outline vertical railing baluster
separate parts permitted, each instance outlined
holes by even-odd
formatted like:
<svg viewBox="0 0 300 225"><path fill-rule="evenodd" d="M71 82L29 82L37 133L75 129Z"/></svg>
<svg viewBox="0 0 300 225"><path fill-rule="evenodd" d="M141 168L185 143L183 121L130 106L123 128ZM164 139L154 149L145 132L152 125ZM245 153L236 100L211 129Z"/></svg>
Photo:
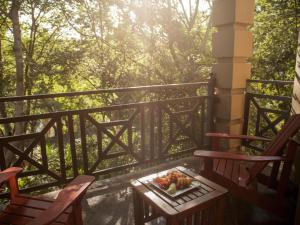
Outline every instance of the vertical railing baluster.
<svg viewBox="0 0 300 225"><path fill-rule="evenodd" d="M48 158L46 148L46 140L44 135L42 135L40 145L41 143L41 150L42 164L45 169L48 169Z"/></svg>
<svg viewBox="0 0 300 225"><path fill-rule="evenodd" d="M6 168L6 162L4 153L4 149L2 145L0 143L0 166L1 170L5 170Z"/></svg>
<svg viewBox="0 0 300 225"><path fill-rule="evenodd" d="M250 98L249 93L246 93L245 96L244 112L244 116L243 129L243 134L246 135L248 134L249 117L250 107L251 101L250 103Z"/></svg>
<svg viewBox="0 0 300 225"><path fill-rule="evenodd" d="M204 100L200 106L201 107L200 114L201 112L200 119L200 133L201 133L200 138L200 142L201 148L204 144L204 138L205 132L204 128L205 122L205 101L207 100Z"/></svg>
<svg viewBox="0 0 300 225"><path fill-rule="evenodd" d="M199 102L197 102L197 104L198 106L196 107L195 108L191 113L190 111L189 117L190 115L191 129L191 134L196 141L197 139L197 148L201 147L200 146L200 143L201 137L198 137L197 132L197 122L200 122L196 120L197 116L198 108L199 110Z"/></svg>
<svg viewBox="0 0 300 225"><path fill-rule="evenodd" d="M83 162L83 166L84 174L89 174L88 167L88 160L87 149L86 134L85 119L85 115L86 114L82 113L79 115L80 121L80 128L81 142L82 152Z"/></svg>
<svg viewBox="0 0 300 225"><path fill-rule="evenodd" d="M129 121L127 125L128 127L128 143L129 153L130 151L133 156L134 154L134 152L132 140L132 121Z"/></svg>
<svg viewBox="0 0 300 225"><path fill-rule="evenodd" d="M69 114L68 117L68 130L69 134L70 148L72 161L72 165L73 173L74 177L78 176L78 166L76 150L75 140L74 127L74 123L73 116Z"/></svg>
<svg viewBox="0 0 300 225"><path fill-rule="evenodd" d="M58 147L60 163L60 167L62 180L64 182L66 179L66 175L65 158L64 148L63 135L62 124L61 117L58 117L56 121L57 125L57 129L58 143Z"/></svg>
<svg viewBox="0 0 300 225"><path fill-rule="evenodd" d="M215 94L214 96L215 88L215 74L211 74L210 77L210 79L208 83L208 94L207 111L207 122L208 120L207 127L207 131L209 132L213 132L214 130L214 108L213 110L214 104L214 100ZM211 143L210 139L208 139L208 143L211 148Z"/></svg>
<svg viewBox="0 0 300 225"><path fill-rule="evenodd" d="M140 106L140 121L141 137L141 153L140 155L142 160L145 161L146 159L145 142L145 108L144 106Z"/></svg>
<svg viewBox="0 0 300 225"><path fill-rule="evenodd" d="M100 126L97 126L97 144L98 156L101 161L103 157L103 146L102 141L103 139L102 130Z"/></svg>
<svg viewBox="0 0 300 225"><path fill-rule="evenodd" d="M150 113L149 111L150 115L150 152L149 150L150 154L150 159L152 160L154 159L155 147L155 139L154 141L155 133L155 125L154 110L155 106L154 104L150 104L150 109L149 107Z"/></svg>
<svg viewBox="0 0 300 225"><path fill-rule="evenodd" d="M169 116L169 145L172 145L173 139L173 130L174 132L173 127L174 129L172 118L170 114Z"/></svg>
<svg viewBox="0 0 300 225"><path fill-rule="evenodd" d="M159 104L157 108L157 137L158 140L157 141L158 147L157 145L158 157L161 158L162 156L162 143L163 145L162 141L163 131L162 133L163 126L162 113L162 109Z"/></svg>
<svg viewBox="0 0 300 225"><path fill-rule="evenodd" d="M248 134L249 118L250 107L251 105L250 97L249 93L246 93L245 96L244 113L243 130L243 134L246 135ZM242 145L245 145L246 144L246 140L242 140ZM249 85L248 82L247 85Z"/></svg>
<svg viewBox="0 0 300 225"><path fill-rule="evenodd" d="M262 113L260 109L258 107L257 110L257 117L256 122L255 126L256 124L255 131L255 136L261 136L260 131L260 121L261 117L260 114Z"/></svg>

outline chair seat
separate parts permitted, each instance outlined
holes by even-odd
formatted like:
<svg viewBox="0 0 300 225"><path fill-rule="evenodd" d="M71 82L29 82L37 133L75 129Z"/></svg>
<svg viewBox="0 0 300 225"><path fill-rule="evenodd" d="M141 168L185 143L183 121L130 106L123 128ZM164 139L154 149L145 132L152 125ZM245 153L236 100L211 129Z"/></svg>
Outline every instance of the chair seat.
<svg viewBox="0 0 300 225"><path fill-rule="evenodd" d="M250 174L249 173L249 169L247 169L251 167L251 164L242 161L232 160L218 159L214 159L213 164L213 170L218 174L225 177L226 178L239 185L240 186L246 187L247 186L247 182L249 178Z"/></svg>
<svg viewBox="0 0 300 225"><path fill-rule="evenodd" d="M0 210L0 225L64 225L83 225L82 214L81 200L87 189L96 178L92 176L82 175L78 176L63 189L59 193L55 200L51 200L47 198L39 196L38 198L20 194L18 188L17 175L22 172L23 169L18 167L12 167L0 172L0 184L7 182L10 190L11 199L9 205L1 212Z"/></svg>
<svg viewBox="0 0 300 225"><path fill-rule="evenodd" d="M0 213L0 224L15 225L25 225L29 223L33 219L37 217L54 202L47 199L35 198L30 196L20 195L12 202L12 200L9 205ZM61 225L66 224L70 216L72 210L69 207L64 213L57 218L56 222L52 223L52 225Z"/></svg>

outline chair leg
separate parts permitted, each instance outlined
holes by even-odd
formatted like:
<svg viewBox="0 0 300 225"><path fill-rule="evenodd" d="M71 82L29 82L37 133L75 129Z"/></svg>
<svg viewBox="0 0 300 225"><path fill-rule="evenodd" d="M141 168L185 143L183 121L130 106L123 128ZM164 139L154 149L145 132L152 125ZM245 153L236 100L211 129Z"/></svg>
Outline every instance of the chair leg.
<svg viewBox="0 0 300 225"><path fill-rule="evenodd" d="M66 223L66 225L70 225L75 224L75 220L74 222L75 219L73 215L73 212L69 217Z"/></svg>
<svg viewBox="0 0 300 225"><path fill-rule="evenodd" d="M237 214L236 208L234 204L234 201L232 196L229 196L228 198L229 202L232 212L233 219L234 223L234 225L238 225Z"/></svg>
<svg viewBox="0 0 300 225"><path fill-rule="evenodd" d="M83 225L82 212L82 210L81 199L80 199L76 201L73 205L72 215L74 222L73 224L76 225Z"/></svg>

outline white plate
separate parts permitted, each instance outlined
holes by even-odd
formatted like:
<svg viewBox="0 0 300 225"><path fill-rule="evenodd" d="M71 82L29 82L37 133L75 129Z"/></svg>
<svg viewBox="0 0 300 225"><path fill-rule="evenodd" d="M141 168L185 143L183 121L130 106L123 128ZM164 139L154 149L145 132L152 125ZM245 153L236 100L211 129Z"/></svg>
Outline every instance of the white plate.
<svg viewBox="0 0 300 225"><path fill-rule="evenodd" d="M152 185L167 195L174 198L179 196L196 188L200 186L202 186L201 185L200 181L194 179L194 178L187 175L178 170L170 169L172 170L169 170L158 173L156 177L152 179L147 182L148 183L152 184ZM159 185L154 182L154 179L158 177L161 177L172 171L176 171L181 173L186 176L194 180L192 181L191 185L188 188L182 189L177 190L174 194L171 194L167 192L167 189L164 189L159 186Z"/></svg>

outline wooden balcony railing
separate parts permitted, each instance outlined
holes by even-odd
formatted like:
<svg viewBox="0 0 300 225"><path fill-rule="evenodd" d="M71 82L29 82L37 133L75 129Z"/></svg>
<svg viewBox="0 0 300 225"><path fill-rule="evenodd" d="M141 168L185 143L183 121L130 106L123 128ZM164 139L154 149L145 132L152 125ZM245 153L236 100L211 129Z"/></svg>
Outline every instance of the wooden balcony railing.
<svg viewBox="0 0 300 225"><path fill-rule="evenodd" d="M91 174L104 175L125 170L134 167L164 160L193 152L197 148L207 147L209 143L203 134L213 130L213 115L214 79L202 82L182 84L146 86L124 88L106 89L91 91L50 94L16 97L0 97L0 103L6 107L7 118L0 118L0 168L4 169L10 166L22 166L26 170L21 174L23 191L32 191L63 184L79 174ZM277 133L281 126L287 119L290 113L292 82L280 81L261 81L249 80L246 96L245 107L245 117L243 133L270 138ZM31 110L26 111L26 115L19 117L14 116L14 106L21 103ZM24 134L16 135L5 131L8 126L12 131L18 122L24 127ZM260 151L264 146L245 141L244 145L252 149Z"/></svg>
<svg viewBox="0 0 300 225"><path fill-rule="evenodd" d="M122 88L82 92L51 94L17 97L6 97L0 98L0 102L6 105L9 116L5 118L0 118L0 129L4 130L7 125L13 129L17 123L21 123L24 128L24 134L18 135L8 134L0 137L0 166L2 170L10 166L20 166L26 169L21 175L23 184L23 191L32 191L62 184L80 174L104 175L172 157L177 157L182 154L187 154L198 148L205 146L207 142L204 137L204 133L212 128L212 104L214 85L213 78L209 81L187 84L146 86L142 87ZM21 103L31 106L30 114L14 118L13 105ZM12 161L8 162L8 155L12 155Z"/></svg>
<svg viewBox="0 0 300 225"><path fill-rule="evenodd" d="M278 133L282 125L286 122L290 115L291 108L293 81L287 81L253 80L247 80L247 90L245 98L244 119L243 134L253 135L266 138L271 138ZM263 144L248 142L246 141L242 144L249 148L257 151L261 151L265 148Z"/></svg>

